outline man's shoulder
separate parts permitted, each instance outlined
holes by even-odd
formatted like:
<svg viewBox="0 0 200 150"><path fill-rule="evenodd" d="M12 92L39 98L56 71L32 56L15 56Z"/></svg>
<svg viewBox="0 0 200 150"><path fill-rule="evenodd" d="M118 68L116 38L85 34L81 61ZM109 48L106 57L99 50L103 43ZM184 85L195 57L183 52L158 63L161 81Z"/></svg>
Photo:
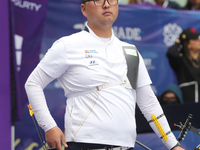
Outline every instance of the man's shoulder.
<svg viewBox="0 0 200 150"><path fill-rule="evenodd" d="M136 46L133 44L128 43L123 41L120 41L121 46L124 48L132 48L137 50Z"/></svg>
<svg viewBox="0 0 200 150"><path fill-rule="evenodd" d="M84 38L84 37L86 33L83 31L79 31L81 32L78 32L68 35L62 37L57 40L60 40L67 41L65 40L70 41L68 40L72 41L70 40L74 41L72 40L77 41L80 39Z"/></svg>
<svg viewBox="0 0 200 150"><path fill-rule="evenodd" d="M135 47L135 45L121 40L118 40L121 42L119 43L125 46L131 46Z"/></svg>

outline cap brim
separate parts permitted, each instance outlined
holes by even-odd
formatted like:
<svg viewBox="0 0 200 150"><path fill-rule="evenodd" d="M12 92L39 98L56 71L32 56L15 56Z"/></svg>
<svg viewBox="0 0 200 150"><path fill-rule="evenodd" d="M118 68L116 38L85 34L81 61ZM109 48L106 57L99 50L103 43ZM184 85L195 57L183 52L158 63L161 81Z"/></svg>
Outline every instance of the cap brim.
<svg viewBox="0 0 200 150"><path fill-rule="evenodd" d="M195 39L199 38L200 34L200 33L195 32L197 33L192 34L190 38L191 39Z"/></svg>

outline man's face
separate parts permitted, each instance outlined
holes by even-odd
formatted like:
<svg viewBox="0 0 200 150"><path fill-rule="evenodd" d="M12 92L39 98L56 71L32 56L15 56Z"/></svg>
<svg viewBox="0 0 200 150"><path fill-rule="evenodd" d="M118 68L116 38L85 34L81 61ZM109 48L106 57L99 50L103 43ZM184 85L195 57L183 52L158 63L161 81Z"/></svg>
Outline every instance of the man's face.
<svg viewBox="0 0 200 150"><path fill-rule="evenodd" d="M109 4L106 0L103 6L96 6L94 5L94 1L89 1L84 4L81 4L81 9L83 14L87 19L89 24L93 26L111 25L112 27L112 25L117 18L118 14L118 4L113 6L109 5Z"/></svg>

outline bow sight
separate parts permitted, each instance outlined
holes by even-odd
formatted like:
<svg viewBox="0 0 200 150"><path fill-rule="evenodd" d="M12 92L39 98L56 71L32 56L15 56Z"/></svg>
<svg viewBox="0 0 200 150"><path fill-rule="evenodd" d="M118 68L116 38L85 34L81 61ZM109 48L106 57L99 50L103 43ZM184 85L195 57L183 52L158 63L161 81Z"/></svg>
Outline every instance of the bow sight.
<svg viewBox="0 0 200 150"><path fill-rule="evenodd" d="M192 126L190 120L191 120L193 115L191 114L189 114L183 126L182 122L181 121L179 125L175 124L173 125L179 127L180 131L181 131L178 137L178 141L181 142L179 141L184 140L184 138L186 135L188 130L189 130L196 134L200 136L200 131ZM200 144L194 149L195 150L200 150Z"/></svg>

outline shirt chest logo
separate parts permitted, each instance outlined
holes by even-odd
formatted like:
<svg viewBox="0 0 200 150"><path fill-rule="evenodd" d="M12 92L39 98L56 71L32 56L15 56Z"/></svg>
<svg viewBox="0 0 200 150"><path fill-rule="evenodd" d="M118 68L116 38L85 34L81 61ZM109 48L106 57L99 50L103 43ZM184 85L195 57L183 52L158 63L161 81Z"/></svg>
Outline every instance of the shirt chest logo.
<svg viewBox="0 0 200 150"><path fill-rule="evenodd" d="M85 57L88 58L92 58L94 54L98 54L98 51L96 50L84 50L85 54Z"/></svg>
<svg viewBox="0 0 200 150"><path fill-rule="evenodd" d="M88 66L94 66L99 65L96 60L90 60Z"/></svg>

